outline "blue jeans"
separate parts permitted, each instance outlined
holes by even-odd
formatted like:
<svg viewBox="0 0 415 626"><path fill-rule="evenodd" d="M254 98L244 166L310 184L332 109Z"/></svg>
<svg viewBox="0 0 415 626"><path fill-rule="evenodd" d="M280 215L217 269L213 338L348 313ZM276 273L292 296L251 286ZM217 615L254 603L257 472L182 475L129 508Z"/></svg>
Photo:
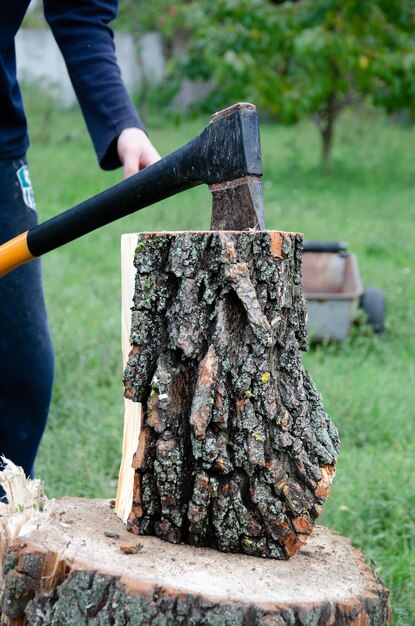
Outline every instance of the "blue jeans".
<svg viewBox="0 0 415 626"><path fill-rule="evenodd" d="M33 476L35 458L46 423L52 391L54 363L53 351L41 283L41 261L37 259L20 267L0 279L0 453L25 469L26 475ZM0 244L37 225L37 214L25 159L0 160Z"/></svg>

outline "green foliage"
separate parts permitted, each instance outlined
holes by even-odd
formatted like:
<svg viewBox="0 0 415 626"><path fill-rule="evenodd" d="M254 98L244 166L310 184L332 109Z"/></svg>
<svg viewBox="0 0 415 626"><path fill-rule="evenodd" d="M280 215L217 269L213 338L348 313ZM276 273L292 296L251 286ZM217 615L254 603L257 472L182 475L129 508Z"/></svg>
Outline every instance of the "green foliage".
<svg viewBox="0 0 415 626"><path fill-rule="evenodd" d="M119 5L118 16L113 25L116 29L126 32L142 32L154 30L158 27L159 11L164 11L168 3L166 0L155 0L152 2L142 2L142 0L120 0Z"/></svg>
<svg viewBox="0 0 415 626"><path fill-rule="evenodd" d="M204 105L208 109L222 107L237 100L253 101L260 108L285 123L292 123L311 115L318 125L328 154L331 147L334 123L341 110L359 98L370 95L376 105L382 105L389 111L408 108L415 112L415 5L412 0L364 0L305 0L276 7L267 0L216 0L203 4L197 0L183 6L174 18L177 28L188 28L192 33L188 57L183 59L179 70L192 79L211 79L215 87Z"/></svg>
<svg viewBox="0 0 415 626"><path fill-rule="evenodd" d="M173 32L171 28L171 19L175 17L179 10L186 2L186 0L178 0L173 4L168 0L152 0L149 2L146 0L120 0L119 5L119 12L117 20L113 24L114 28L127 32L135 33L152 31L157 30L163 32L164 36L168 39L172 36Z"/></svg>
<svg viewBox="0 0 415 626"><path fill-rule="evenodd" d="M111 26L116 30L131 33L139 33L157 30L163 32L167 39L171 36L172 32L170 28L170 20L186 2L186 0L176 0L174 4L167 0L152 0L149 2L146 0L119 0L118 16ZM47 25L43 15L43 3L40 2L33 5L27 13L24 19L23 26L27 28L46 28Z"/></svg>

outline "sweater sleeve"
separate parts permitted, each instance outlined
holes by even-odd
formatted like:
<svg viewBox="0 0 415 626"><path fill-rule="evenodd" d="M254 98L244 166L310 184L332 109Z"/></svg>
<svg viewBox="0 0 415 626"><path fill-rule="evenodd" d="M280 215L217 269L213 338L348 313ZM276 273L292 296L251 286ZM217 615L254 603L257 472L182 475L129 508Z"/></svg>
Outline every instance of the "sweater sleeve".
<svg viewBox="0 0 415 626"><path fill-rule="evenodd" d="M113 33L108 23L117 16L118 0L83 0L79 2L72 0L44 0L45 17L51 28L63 56L101 167L108 170L121 166L116 147L117 139L122 130L129 127L136 127L145 130L142 122L127 92L116 60Z"/></svg>

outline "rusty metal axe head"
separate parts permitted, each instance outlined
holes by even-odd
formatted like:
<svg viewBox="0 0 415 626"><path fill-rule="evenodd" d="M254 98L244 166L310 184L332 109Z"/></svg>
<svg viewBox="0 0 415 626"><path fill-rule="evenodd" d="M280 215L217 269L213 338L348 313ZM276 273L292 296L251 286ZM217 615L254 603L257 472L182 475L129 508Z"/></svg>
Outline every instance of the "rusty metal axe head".
<svg viewBox="0 0 415 626"><path fill-rule="evenodd" d="M213 115L210 123L204 131L184 148L188 150L188 156L194 163L194 176L209 185L212 195L212 212L211 229L222 230L265 229L262 186L262 163L258 117L255 105L247 103L238 103Z"/></svg>
<svg viewBox="0 0 415 626"><path fill-rule="evenodd" d="M228 171L229 180L219 183L214 183L209 186L212 193L212 211L211 230L217 230L244 229L251 228L263 230L265 226L262 184L262 163L258 117L255 106L247 103L239 103L212 116L212 125L223 123L229 120L232 126L239 126L240 130L233 127L232 133L234 145L229 145L229 150L240 150L240 156L243 160L242 176L231 179L232 171ZM222 161L226 161L228 157L228 147L225 143Z"/></svg>

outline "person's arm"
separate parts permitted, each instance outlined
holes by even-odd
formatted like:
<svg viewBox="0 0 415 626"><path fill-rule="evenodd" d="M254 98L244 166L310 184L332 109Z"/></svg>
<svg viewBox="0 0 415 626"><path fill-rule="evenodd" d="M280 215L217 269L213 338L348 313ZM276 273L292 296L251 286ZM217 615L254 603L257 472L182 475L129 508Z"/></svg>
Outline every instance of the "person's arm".
<svg viewBox="0 0 415 626"><path fill-rule="evenodd" d="M141 120L127 93L116 59L112 31L108 24L116 17L118 5L117 0L83 0L79 2L72 0L44 0L45 15L63 55L101 167L108 170L124 165L124 176L129 175L159 159L159 155L148 138Z"/></svg>

